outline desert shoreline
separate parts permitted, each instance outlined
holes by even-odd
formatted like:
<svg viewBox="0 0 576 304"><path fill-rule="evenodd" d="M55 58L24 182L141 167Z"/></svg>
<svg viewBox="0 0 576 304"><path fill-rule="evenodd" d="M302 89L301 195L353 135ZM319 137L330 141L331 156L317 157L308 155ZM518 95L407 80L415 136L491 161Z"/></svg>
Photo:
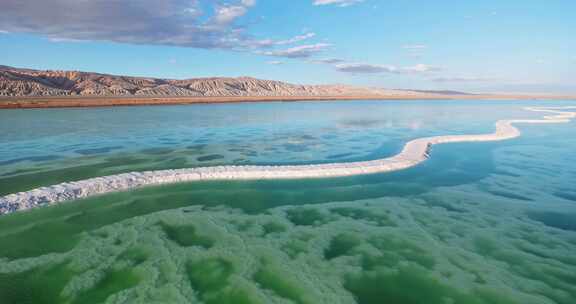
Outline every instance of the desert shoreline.
<svg viewBox="0 0 576 304"><path fill-rule="evenodd" d="M116 96L110 97L84 97L68 96L64 97L60 96L50 97L0 97L0 109L23 109L46 108L71 108L94 107L135 106L172 105L197 104L230 103L255 102L285 102L308 101L373 100L576 100L576 96L529 95L495 95L479 94L445 95L433 94L423 95L378 95L322 96L231 96L197 97L136 97L132 96L120 97Z"/></svg>

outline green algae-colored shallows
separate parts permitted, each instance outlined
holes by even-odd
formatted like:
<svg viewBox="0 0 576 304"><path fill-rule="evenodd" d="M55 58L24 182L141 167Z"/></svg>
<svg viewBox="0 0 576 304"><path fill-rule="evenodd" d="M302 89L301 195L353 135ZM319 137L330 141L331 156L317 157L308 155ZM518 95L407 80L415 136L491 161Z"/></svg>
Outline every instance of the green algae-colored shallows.
<svg viewBox="0 0 576 304"><path fill-rule="evenodd" d="M250 289L234 283L231 278L234 274L234 267L232 263L222 258L210 258L187 263L189 264L186 267L187 276L192 287L197 290L200 298L207 304L254 304L265 303L257 296Z"/></svg>
<svg viewBox="0 0 576 304"><path fill-rule="evenodd" d="M19 273L9 274L0 274L0 303L5 304L62 304L66 303L83 304L93 304L102 303L110 296L120 291L137 285L139 281L139 277L129 269L116 270L106 273L100 281L91 289L81 294L72 300L62 295L63 289L77 273L72 272L65 264L58 264L52 266L42 267Z"/></svg>
<svg viewBox="0 0 576 304"><path fill-rule="evenodd" d="M469 182L486 176L492 169L488 166L481 166L458 153L446 153L451 149L444 147L438 147L442 149L436 158L421 166L404 171L389 174L322 180L303 180L232 182L207 182L146 188L130 192L110 194L52 207L23 212L0 218L0 257L12 259L37 256L49 253L60 253L68 251L76 245L82 232L89 231L127 219L153 213L158 211L196 205L209 206L228 206L242 210L247 213L254 214L279 206L308 204L376 198L386 196L401 196L412 195L433 189L428 183L446 186ZM313 214L307 214L304 209L292 211L292 219L299 224L306 224L315 219ZM455 179L450 175L441 173L456 164L477 169L460 173L461 179ZM480 156L489 156L489 153L481 153L477 146L474 150L463 150ZM406 182L398 183L399 178ZM434 172L426 175L425 171Z"/></svg>
<svg viewBox="0 0 576 304"><path fill-rule="evenodd" d="M488 145L479 145L470 150L439 147L438 157L420 167L393 174L327 180L202 183L155 187L97 197L77 202L0 217L0 270L0 298L9 303L118 303L127 299L140 303L154 302L223 304L228 303L269 303L273 300L297 303L322 303L329 295L332 303L392 303L425 304L431 303L496 304L520 303L515 299L531 299L534 304L543 296L563 304L571 303L573 276L554 265L545 265L543 261L555 260L569 266L573 261L548 248L561 248L569 243L540 241L551 246L527 247L521 254L508 234L502 233L503 240L490 238L476 231L485 217L504 224L519 221L520 215L512 216L484 213L479 201L468 202L433 193L436 186L457 186L487 178L493 171ZM517 282L546 282L539 295L527 289L517 293L510 293L510 288L499 289L495 282L509 276ZM90 284L80 287L79 278L90 271ZM485 265L498 265L502 273L484 272ZM555 220L529 215L553 227ZM527 234L526 239L539 240L537 235ZM97 264L89 264L92 257L99 259ZM466 256L454 248L466 249ZM538 221L527 226L534 230ZM472 282L459 283L463 278ZM475 279L480 272L482 280ZM447 261L458 260L460 264Z"/></svg>
<svg viewBox="0 0 576 304"><path fill-rule="evenodd" d="M78 295L72 302L74 304L94 304L103 303L111 296L121 291L138 285L140 279L134 271L130 269L120 269L118 270L111 270L104 275L94 287Z"/></svg>
<svg viewBox="0 0 576 304"><path fill-rule="evenodd" d="M67 268L66 264L59 264L50 266L37 268L19 273L0 274L0 303L5 304L54 304L65 303L65 299L61 294L65 286L75 274Z"/></svg>
<svg viewBox="0 0 576 304"><path fill-rule="evenodd" d="M442 284L417 269L406 268L402 268L398 271L389 273L383 272L370 272L359 275L351 275L346 280L345 287L355 295L359 303L364 304L398 303L407 304L444 304L450 298L451 303L474 304L514 304L519 303L511 300L504 296L496 294L490 291L480 289L475 290L471 293L464 293L455 289Z"/></svg>
<svg viewBox="0 0 576 304"><path fill-rule="evenodd" d="M276 207L375 198L385 196L403 196L428 191L429 187L424 185L420 171L437 166L436 172L441 172L442 163L451 162L458 158L438 157L436 161L428 163L424 166L393 174L367 176L326 180L285 181L220 182L173 185L165 187L152 187L124 193L116 193L52 207L33 210L0 218L0 258L11 262L48 255L66 255L77 247L92 231L133 218L146 216L160 211L192 206L216 207L225 206L236 208L248 215L257 215ZM93 286L72 297L63 292L71 279L78 275L73 268L65 263L49 263L21 272L0 274L0 298L8 304L15 303L96 303L103 302L120 292L140 284L140 275L128 268L113 267L105 270ZM287 222L297 226L310 227L325 224L335 219L346 218L389 226L389 220L385 215L350 209L319 210L305 207L287 210L287 221L280 223L270 222L262 229L267 234L287 233ZM234 283L225 289L225 293L215 293L210 284L205 286L199 278L203 272L200 262L189 262L188 277L193 288L200 290L199 297L209 303L257 303L250 290ZM299 294L300 287L295 279L288 279L267 267L262 267L252 276L261 288L269 290L281 298L290 299L298 303L314 303L314 299ZM182 247L210 249L215 241L198 231L194 224L182 225L165 222L155 222L169 240ZM119 254L120 260L133 256L131 265L136 267L147 260L147 254L137 249ZM352 246L345 240L337 240L326 254L330 259L346 252L346 248ZM209 260L206 264L208 274L214 269L226 268L226 262ZM412 181L402 184L396 183L398 178ZM479 174L477 170L470 178L475 180ZM446 185L455 181L447 180ZM488 171L480 171L483 175ZM305 246L302 253L306 253Z"/></svg>

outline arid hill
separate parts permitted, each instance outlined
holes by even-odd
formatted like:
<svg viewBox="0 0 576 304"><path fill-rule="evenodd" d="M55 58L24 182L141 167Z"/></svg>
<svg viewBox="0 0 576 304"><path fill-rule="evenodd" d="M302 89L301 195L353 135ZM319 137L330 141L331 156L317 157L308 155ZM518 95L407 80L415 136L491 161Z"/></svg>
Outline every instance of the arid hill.
<svg viewBox="0 0 576 304"><path fill-rule="evenodd" d="M0 96L8 97L73 96L80 97L84 96L101 97L212 97L251 96L255 97L263 96L388 96L424 95L426 93L406 90L390 90L358 87L343 85L298 85L277 81L255 79L250 77L228 78L203 78L180 80L121 76L75 71L47 71L15 68L6 66L0 66Z"/></svg>

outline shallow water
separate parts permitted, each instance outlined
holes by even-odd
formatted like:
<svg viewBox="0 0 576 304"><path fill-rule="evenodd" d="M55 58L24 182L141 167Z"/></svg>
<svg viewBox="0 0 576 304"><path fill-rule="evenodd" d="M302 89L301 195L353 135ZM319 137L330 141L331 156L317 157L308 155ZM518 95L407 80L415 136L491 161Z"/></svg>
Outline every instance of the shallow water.
<svg viewBox="0 0 576 304"><path fill-rule="evenodd" d="M419 166L401 172L344 178L282 181L211 182L154 187L103 196L0 218L0 299L8 303L428 303L573 303L576 298L576 189L575 122L561 125L522 126L523 137L499 143L452 144L435 147L432 159ZM268 103L226 105L13 111L0 112L2 133L0 151L1 193L8 193L57 182L133 170L233 163L239 154L246 163L310 163L370 159L395 153L406 140L427 135L491 132L496 119L540 116L520 109L535 102L460 102L426 101L416 102ZM570 104L566 102L546 102L553 106Z"/></svg>
<svg viewBox="0 0 576 304"><path fill-rule="evenodd" d="M379 158L397 153L405 142L418 137L434 135L492 132L495 119L514 117L538 117L538 114L524 111L515 103L500 103L485 101L491 107L473 107L476 102L432 101L383 102L375 101L351 101L334 103L321 102L228 104L154 107L127 107L88 109L12 110L0 112L0 180L0 195L27 190L49 184L132 171L139 171L225 164L291 164L356 161Z"/></svg>

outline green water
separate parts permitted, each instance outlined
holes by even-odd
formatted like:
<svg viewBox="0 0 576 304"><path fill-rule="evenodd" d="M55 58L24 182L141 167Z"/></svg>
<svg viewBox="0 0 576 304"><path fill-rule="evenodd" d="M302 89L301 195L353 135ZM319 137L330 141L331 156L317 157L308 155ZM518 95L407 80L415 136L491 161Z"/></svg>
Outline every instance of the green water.
<svg viewBox="0 0 576 304"><path fill-rule="evenodd" d="M522 138L496 143L454 144L435 147L432 159L417 167L394 173L331 179L193 183L148 188L96 197L77 202L0 217L0 303L409 303L545 303L572 304L576 298L576 199L575 123L562 125L526 126ZM101 166L92 164L78 169L61 168L61 174L49 173L59 180L98 174L130 167L130 161ZM54 181L41 173L23 173L4 177L21 189ZM158 163L144 165L167 166L164 151L154 150Z"/></svg>

